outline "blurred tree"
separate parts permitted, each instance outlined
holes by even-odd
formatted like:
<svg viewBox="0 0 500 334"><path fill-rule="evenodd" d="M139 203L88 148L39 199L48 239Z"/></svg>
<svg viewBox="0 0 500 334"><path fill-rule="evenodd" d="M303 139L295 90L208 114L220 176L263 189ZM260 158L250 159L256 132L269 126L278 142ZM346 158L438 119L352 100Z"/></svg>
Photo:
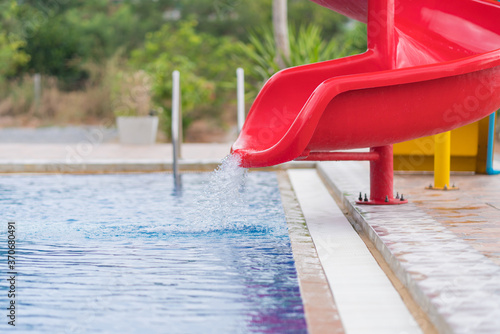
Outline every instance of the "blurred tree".
<svg viewBox="0 0 500 334"><path fill-rule="evenodd" d="M341 33L338 34L337 39L338 43L340 46L339 52L337 56L338 58L360 53L361 53L367 50L367 34L366 30L367 28L366 24L359 22L351 20L346 24L342 26Z"/></svg>
<svg viewBox="0 0 500 334"><path fill-rule="evenodd" d="M195 20L181 22L177 27L172 24L166 24L159 30L153 33L148 33L143 47L133 51L130 63L138 69L145 69L152 77L153 100L158 108L164 110L163 119L168 125L171 115L170 103L172 88L172 82L171 75L174 70L179 70L181 74L181 88L184 126L187 127L192 121L203 118L217 119L223 111L221 105L228 102L229 97L234 91L234 83L235 69L239 66L234 57L237 51L237 42L231 37L215 37L209 34L197 32ZM170 126L165 126L167 134L170 130Z"/></svg>
<svg viewBox="0 0 500 334"><path fill-rule="evenodd" d="M237 0L177 0L176 7L180 12L182 20L194 20L198 22L197 31L207 33L216 36L222 36L231 35L243 40L248 40L247 31L255 26L260 26L269 22L272 17L271 4L272 0L255 0L251 1Z"/></svg>
<svg viewBox="0 0 500 334"><path fill-rule="evenodd" d="M344 32L336 34L333 38L325 39L321 27L315 24L300 25L296 28L291 23L289 29L290 56L285 62L285 67L290 67L338 58L366 51L366 25L361 23L352 23ZM281 69L276 56L278 52L271 26L253 30L250 34L250 39L249 43L240 42L238 45L239 48L238 57L243 63L247 63L246 71L247 75L247 80L252 87L249 91L251 100L256 94L262 85L275 73Z"/></svg>
<svg viewBox="0 0 500 334"><path fill-rule="evenodd" d="M287 0L273 0L273 5L272 9L273 13L273 26L274 38L276 45L276 62L279 68L281 69L285 68L285 63L289 60L290 56L290 44L288 32L287 5Z"/></svg>
<svg viewBox="0 0 500 334"><path fill-rule="evenodd" d="M16 74L20 68L26 64L30 59L28 54L22 50L26 44L25 40L17 32L19 29L19 22L16 18L18 7L15 0L2 2L0 5L0 81L3 81L7 78Z"/></svg>
<svg viewBox="0 0 500 334"><path fill-rule="evenodd" d="M290 23L296 26L300 26L309 24L313 24L321 28L322 38L328 40L335 37L337 34L341 32L343 27L348 20L346 17L319 5L311 1L297 0L288 0L288 16Z"/></svg>
<svg viewBox="0 0 500 334"><path fill-rule="evenodd" d="M248 32L252 30L256 27L267 26L272 22L272 6L273 0L255 0L251 1L237 0L176 0L173 5L180 13L181 20L192 19L198 22L197 31L208 33L215 36L226 35L231 35L236 37L240 40L247 42L249 37ZM314 23L322 27L323 37L328 38L339 32L342 26L347 19L341 15L316 4L311 1L301 0L288 0L287 8L289 21L295 24L300 25Z"/></svg>
<svg viewBox="0 0 500 334"><path fill-rule="evenodd" d="M76 27L71 25L62 17L56 16L42 24L31 34L26 39L27 43L24 49L30 56L30 60L27 64L28 71L32 73L40 73L46 75L58 77L61 81L61 89L78 89L88 77L88 73L82 66L88 55L88 51L83 43L81 43L81 31Z"/></svg>

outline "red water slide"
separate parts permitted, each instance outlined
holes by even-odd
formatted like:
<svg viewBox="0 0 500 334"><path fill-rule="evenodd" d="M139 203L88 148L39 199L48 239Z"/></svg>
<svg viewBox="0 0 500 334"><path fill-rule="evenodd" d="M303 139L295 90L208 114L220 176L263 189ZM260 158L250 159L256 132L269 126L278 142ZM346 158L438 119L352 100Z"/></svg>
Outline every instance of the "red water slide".
<svg viewBox="0 0 500 334"><path fill-rule="evenodd" d="M275 74L264 86L253 104L241 133L231 151L241 156L243 167L260 167L273 165L296 159L309 160L372 160L372 185L370 203L393 202L392 189L392 144L454 129L485 117L500 107L500 3L487 0L458 0L452 1L420 0L312 0L321 5L360 21L367 22L368 50L362 54L324 62L289 68ZM334 152L338 150L371 147L373 152L359 155ZM387 169L391 168L390 183ZM386 161L381 166L382 155ZM375 177L386 181L375 181Z"/></svg>

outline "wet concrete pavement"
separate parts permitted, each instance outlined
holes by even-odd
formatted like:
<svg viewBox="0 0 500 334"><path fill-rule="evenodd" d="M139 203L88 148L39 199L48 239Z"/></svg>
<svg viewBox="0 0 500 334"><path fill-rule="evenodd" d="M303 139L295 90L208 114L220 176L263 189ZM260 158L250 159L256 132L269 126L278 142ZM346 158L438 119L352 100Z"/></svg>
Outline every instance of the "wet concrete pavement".
<svg viewBox="0 0 500 334"><path fill-rule="evenodd" d="M433 179L432 174L395 174L395 191L403 192L410 204L390 206L367 206L354 204L359 192L369 192L369 171L367 162L330 162L319 164L318 170L343 203L354 226L371 240L400 281L405 285L414 299L430 318L440 333L500 333L500 175L452 175L452 180L461 190L439 191L424 189Z"/></svg>

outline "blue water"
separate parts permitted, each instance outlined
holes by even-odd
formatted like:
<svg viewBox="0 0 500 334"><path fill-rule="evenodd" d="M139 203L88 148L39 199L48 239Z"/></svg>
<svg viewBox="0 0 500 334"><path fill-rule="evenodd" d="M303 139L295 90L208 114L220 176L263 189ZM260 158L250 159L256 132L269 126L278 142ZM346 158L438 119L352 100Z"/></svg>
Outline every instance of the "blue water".
<svg viewBox="0 0 500 334"><path fill-rule="evenodd" d="M16 332L23 333L307 333L294 264L275 174L258 172L244 175L182 174L182 189L173 190L172 175L165 174L0 176L1 245L0 330L11 329L7 324L6 241L7 221L15 221L17 228ZM229 186L237 178L241 184Z"/></svg>

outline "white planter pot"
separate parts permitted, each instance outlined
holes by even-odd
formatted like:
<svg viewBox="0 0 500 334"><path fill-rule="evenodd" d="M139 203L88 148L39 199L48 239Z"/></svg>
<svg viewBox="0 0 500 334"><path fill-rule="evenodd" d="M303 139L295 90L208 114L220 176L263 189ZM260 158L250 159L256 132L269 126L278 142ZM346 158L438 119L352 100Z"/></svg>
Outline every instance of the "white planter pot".
<svg viewBox="0 0 500 334"><path fill-rule="evenodd" d="M117 118L117 123L120 141L122 144L145 145L150 145L155 144L158 126L158 116L133 116L129 117L121 116Z"/></svg>

